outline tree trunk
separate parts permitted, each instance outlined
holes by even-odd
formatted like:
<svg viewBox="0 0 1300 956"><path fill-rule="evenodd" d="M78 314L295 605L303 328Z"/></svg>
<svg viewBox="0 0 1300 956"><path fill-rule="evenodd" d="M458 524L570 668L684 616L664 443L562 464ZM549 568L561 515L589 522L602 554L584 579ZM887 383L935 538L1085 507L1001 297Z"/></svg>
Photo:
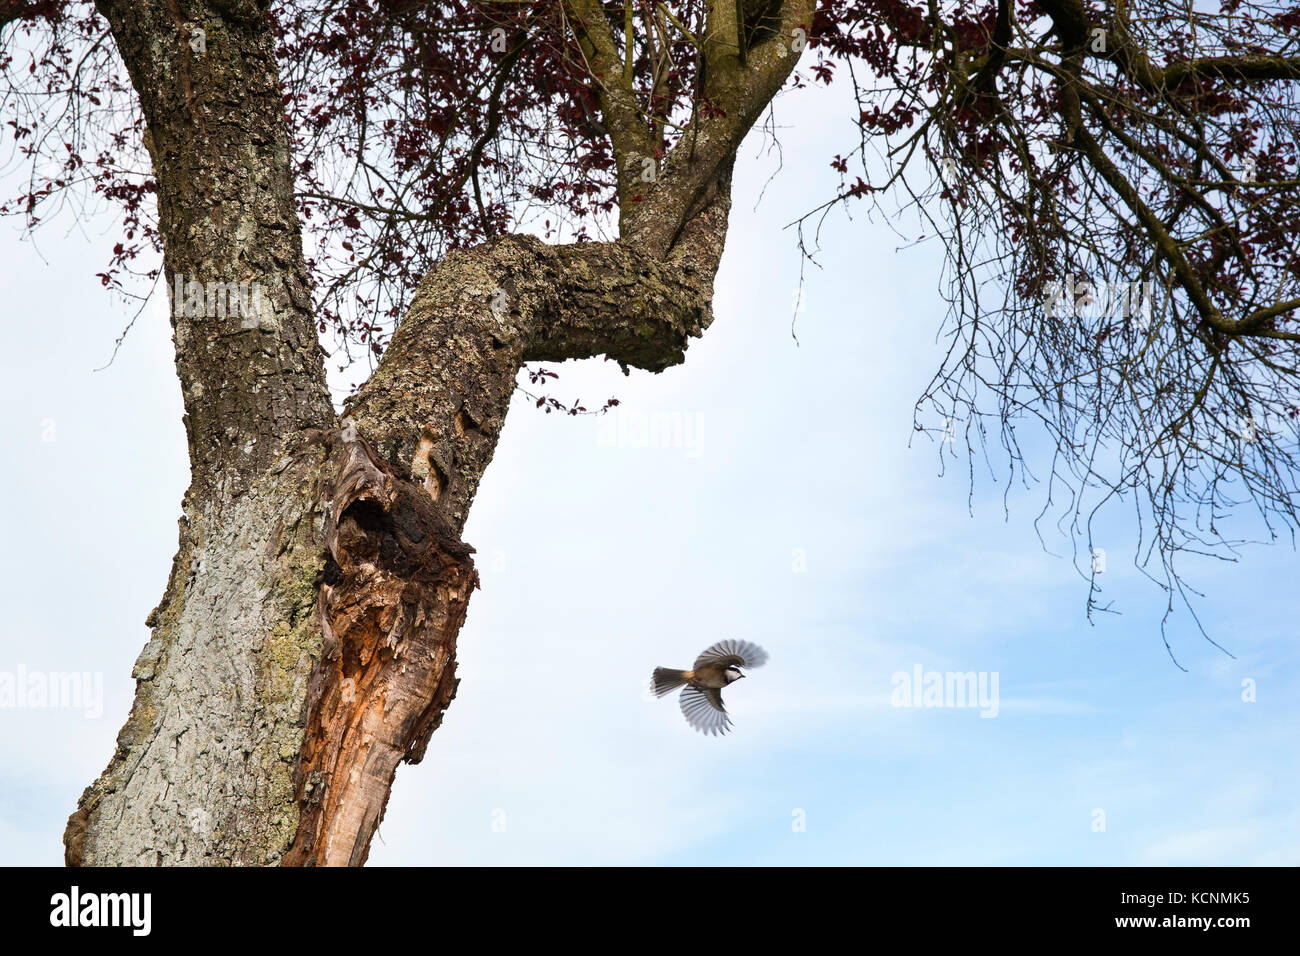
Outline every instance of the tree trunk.
<svg viewBox="0 0 1300 956"><path fill-rule="evenodd" d="M272 39L262 13L248 2L210 3L186 21L175 3L99 0L98 9L106 17L139 96L156 180L167 290L255 281L262 294L255 315L230 314L229 303L201 300L198 309L171 302L177 367L183 391L192 475L183 506L178 551L163 600L147 620L153 635L136 663L137 696L107 771L84 793L64 835L69 863L268 863L278 861L297 829L295 768L306 716L304 704L312 661L322 652L314 613L318 576L324 571L319 487L325 474L300 439L334 424L312 313Z"/></svg>

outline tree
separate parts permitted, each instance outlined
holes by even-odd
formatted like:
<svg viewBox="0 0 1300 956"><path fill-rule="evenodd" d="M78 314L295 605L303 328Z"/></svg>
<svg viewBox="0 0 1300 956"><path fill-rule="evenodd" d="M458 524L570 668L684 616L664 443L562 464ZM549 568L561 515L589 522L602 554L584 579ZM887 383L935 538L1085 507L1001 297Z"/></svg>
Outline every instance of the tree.
<svg viewBox="0 0 1300 956"><path fill-rule="evenodd" d="M163 600L147 620L154 634L136 664L137 698L110 765L82 797L64 838L70 863L362 864L400 761L418 762L455 691L454 646L476 579L470 550L459 535L524 363L601 355L654 371L681 361L687 341L710 324L711 285L724 242L731 165L737 146L792 71L812 23L811 0L771 5L718 4L693 10L694 31L664 8L645 8L641 27L587 0L563 4L304 4L283 23L249 1L150 3L100 2L79 21L50 4L7 4L5 18L48 26L51 40L42 55L51 84L93 101L124 90L80 72L110 37L138 99L153 176L137 192L156 193L164 285L170 293L192 468L173 571ZM413 121L387 141L399 173L458 155L457 136L478 136L440 188L449 201L421 207L451 242L421 283L368 381L337 417L328 396L311 285L297 204L295 143L277 63L332 57L340 87L326 90L318 72L297 103L319 93L337 101L335 112L313 105L297 121L337 144L331 124L355 123L357 162L364 165L370 113L403 96ZM457 229L468 212L458 193L468 179L481 198L480 174L529 160L525 144L504 160L496 146L506 135L537 136L526 86L506 93L512 70L531 71L572 138L608 137L608 148L572 162L610 168L618 199L618 240L548 245L533 237L500 235L506 203L479 204L479 226ZM449 97L467 76L489 85L478 124L442 115L477 101ZM405 71L390 91L364 74L387 55ZM330 225L359 229L358 203L346 194L328 202L345 210ZM382 239L369 247L375 273L400 258ZM404 216L410 192L389 185L389 222ZM637 88L647 81L660 115L647 118ZM43 124L33 117L18 134L42 144ZM368 186L390 170L366 167L359 179ZM586 187L574 188L571 208L590 201ZM430 135L421 148L403 138Z"/></svg>
<svg viewBox="0 0 1300 956"><path fill-rule="evenodd" d="M64 834L69 863L363 864L400 761L419 762L455 691L455 644L477 576L461 532L523 368L542 383L555 375L537 364L599 356L655 372L676 364L711 321L712 284L724 244L735 151L784 85L850 77L860 101L858 150L833 158L845 188L813 215L890 191L915 198L950 252L952 353L925 401L981 443L991 414L1013 465L1021 460L1017 424L1036 418L1056 441L1052 477L1073 480L1075 513L1089 491L1145 493L1164 567L1193 539L1198 505L1219 515L1227 482L1240 481L1265 513L1295 527L1293 445L1277 435L1207 458L1197 441L1228 415L1268 410L1295 418L1295 141L1280 135L1289 119L1297 11L1230 4L1215 18L1165 4L915 3L898 0L572 0L416 3L405 0L311 0L284 6L246 0L102 0L89 4L0 2L0 57L9 130L30 173L25 190L5 207L35 225L73 197L97 196L120 207L124 234L101 281L130 295L136 262L169 295L192 469L171 576L136 667L137 698L107 770L84 794ZM1165 294L1143 329L1140 309L1113 319L1076 310L1080 282L1099 283L1107 266L1137 271ZM328 396L321 336L332 336L340 355L362 348L374 371L338 414ZM991 278L1006 297L989 310L978 296ZM913 156L930 162L920 193L912 187ZM806 76L793 72L806 45L815 50ZM883 180L871 162L882 143L889 150ZM538 407L582 413L542 394Z"/></svg>

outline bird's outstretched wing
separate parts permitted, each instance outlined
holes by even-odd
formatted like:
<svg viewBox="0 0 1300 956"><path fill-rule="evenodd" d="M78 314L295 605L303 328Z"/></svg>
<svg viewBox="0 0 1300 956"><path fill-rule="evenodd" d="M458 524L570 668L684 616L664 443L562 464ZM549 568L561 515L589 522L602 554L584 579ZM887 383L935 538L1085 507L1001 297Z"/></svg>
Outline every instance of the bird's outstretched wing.
<svg viewBox="0 0 1300 956"><path fill-rule="evenodd" d="M687 686L680 696L680 705L683 714L690 725L701 732L710 735L725 734L730 728L730 721L724 707L719 689Z"/></svg>
<svg viewBox="0 0 1300 956"><path fill-rule="evenodd" d="M693 665L696 669L707 666L716 666L720 667L737 666L750 668L759 667L767 661L768 653L757 645L746 641L730 639L718 642L701 653Z"/></svg>

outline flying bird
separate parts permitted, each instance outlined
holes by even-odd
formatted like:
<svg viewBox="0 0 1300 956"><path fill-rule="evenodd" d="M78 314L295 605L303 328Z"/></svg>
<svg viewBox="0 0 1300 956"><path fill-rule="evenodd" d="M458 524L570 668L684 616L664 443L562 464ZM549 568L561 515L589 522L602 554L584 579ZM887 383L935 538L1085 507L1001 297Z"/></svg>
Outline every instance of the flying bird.
<svg viewBox="0 0 1300 956"><path fill-rule="evenodd" d="M701 653L690 671L658 667L653 672L653 691L660 698L685 685L680 697L680 707L688 723L700 732L711 735L725 734L731 725L721 697L721 689L745 676L739 668L760 667L768 658L767 652L755 644L739 640L724 640L713 645Z"/></svg>

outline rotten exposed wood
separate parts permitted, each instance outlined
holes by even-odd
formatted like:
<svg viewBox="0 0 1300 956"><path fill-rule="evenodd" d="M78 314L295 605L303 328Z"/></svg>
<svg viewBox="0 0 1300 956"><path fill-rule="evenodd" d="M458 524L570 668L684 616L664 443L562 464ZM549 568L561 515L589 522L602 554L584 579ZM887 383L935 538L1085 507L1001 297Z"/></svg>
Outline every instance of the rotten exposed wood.
<svg viewBox="0 0 1300 956"><path fill-rule="evenodd" d="M418 763L455 692L455 646L477 578L468 547L458 540L441 510L419 486L397 478L364 439L340 440L342 459L328 497L325 543L329 555L323 574L318 613L323 636L321 656L310 681L310 710L297 776L301 816L295 840L284 859L285 865L359 865L365 862L373 834L383 816L397 767L402 761Z"/></svg>

